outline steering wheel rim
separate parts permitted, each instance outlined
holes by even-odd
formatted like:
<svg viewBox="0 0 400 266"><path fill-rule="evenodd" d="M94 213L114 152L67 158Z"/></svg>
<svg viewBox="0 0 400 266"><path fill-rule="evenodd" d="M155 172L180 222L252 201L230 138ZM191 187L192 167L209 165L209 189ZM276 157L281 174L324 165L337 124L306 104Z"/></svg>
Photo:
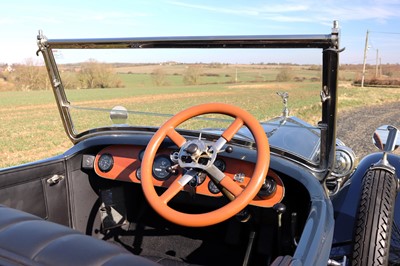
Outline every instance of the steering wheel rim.
<svg viewBox="0 0 400 266"><path fill-rule="evenodd" d="M256 195L260 189L268 172L270 157L269 145L267 137L263 129L257 120L249 113L235 106L221 103L210 103L191 107L178 113L163 124L153 136L148 144L143 157L141 173L141 183L144 194L147 200L154 210L167 220L180 225L191 227L198 227L207 226L219 223L230 218L245 208ZM222 207L210 212L198 214L189 214L178 211L168 206L168 203L183 187L177 179L171 185L161 196L158 195L153 184L152 167L156 153L164 139L168 137L180 148L186 143L186 139L175 130L176 127L191 118L201 115L212 113L217 113L227 115L236 119L223 133L220 138L228 142L243 125L246 125L253 135L257 149L257 159L251 179L245 189L243 189L229 177L225 176L220 182L221 185L229 190L235 197L232 201Z"/></svg>

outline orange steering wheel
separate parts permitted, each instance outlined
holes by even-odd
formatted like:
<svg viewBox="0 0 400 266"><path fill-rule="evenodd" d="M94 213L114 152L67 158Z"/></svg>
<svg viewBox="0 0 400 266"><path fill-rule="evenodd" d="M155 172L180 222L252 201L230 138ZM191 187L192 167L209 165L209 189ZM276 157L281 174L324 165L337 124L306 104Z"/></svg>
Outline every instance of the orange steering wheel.
<svg viewBox="0 0 400 266"><path fill-rule="evenodd" d="M142 163L141 184L146 198L154 210L167 220L180 225L192 227L198 227L216 224L228 219L243 210L256 195L259 191L263 183L268 171L270 159L270 153L268 139L263 129L257 120L249 113L235 106L221 103L210 103L192 107L178 113L162 125L154 135L148 144L143 157ZM201 169L207 172L210 178L235 196L232 201L220 208L210 212L198 214L192 214L180 212L168 206L168 202L182 190L182 189L193 177L189 169ZM218 152L222 149L225 144L231 140L240 128L246 125L254 137L257 149L257 159L251 179L247 186L243 189L234 180L227 176L213 164ZM189 170L181 177L177 179L159 196L154 188L152 172L152 167L156 153L161 144L167 136L180 148L178 162L181 167ZM176 127L191 118L201 115L215 113L224 114L235 118L234 122L224 131L219 139L210 146L200 139L188 140L176 131ZM203 163L206 156L208 163ZM201 163L197 160L202 158Z"/></svg>

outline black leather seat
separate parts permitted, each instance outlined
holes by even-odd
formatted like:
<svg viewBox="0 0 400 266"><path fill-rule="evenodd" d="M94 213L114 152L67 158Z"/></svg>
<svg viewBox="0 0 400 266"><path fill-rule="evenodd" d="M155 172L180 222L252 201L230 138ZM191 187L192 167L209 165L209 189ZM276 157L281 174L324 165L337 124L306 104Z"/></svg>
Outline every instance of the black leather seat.
<svg viewBox="0 0 400 266"><path fill-rule="evenodd" d="M84 235L72 229L50 222L43 220L36 216L0 205L0 265L72 265L102 265L106 266L119 265L138 265L142 266L160 265L152 261L132 254L118 246Z"/></svg>

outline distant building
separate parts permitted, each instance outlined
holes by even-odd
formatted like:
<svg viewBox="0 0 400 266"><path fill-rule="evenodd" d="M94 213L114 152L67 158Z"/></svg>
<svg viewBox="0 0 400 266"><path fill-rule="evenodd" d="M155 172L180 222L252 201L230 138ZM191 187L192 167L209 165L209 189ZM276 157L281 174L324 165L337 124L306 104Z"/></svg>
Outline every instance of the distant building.
<svg viewBox="0 0 400 266"><path fill-rule="evenodd" d="M10 66L12 65L7 64L7 65L3 70L3 72L9 72L9 73L14 71L14 69Z"/></svg>

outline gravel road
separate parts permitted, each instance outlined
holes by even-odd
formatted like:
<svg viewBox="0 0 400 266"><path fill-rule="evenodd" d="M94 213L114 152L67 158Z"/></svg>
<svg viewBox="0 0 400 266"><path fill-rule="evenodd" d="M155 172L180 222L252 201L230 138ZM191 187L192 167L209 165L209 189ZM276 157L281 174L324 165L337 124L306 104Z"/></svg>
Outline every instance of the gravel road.
<svg viewBox="0 0 400 266"><path fill-rule="evenodd" d="M372 135L376 128L385 124L390 124L400 129L400 102L396 102L379 106L376 106L354 109L350 111L342 112L338 112L337 127L337 137L340 139L355 152L357 157L361 158L369 153L378 151L376 147L372 143ZM399 148L395 153L400 154Z"/></svg>

